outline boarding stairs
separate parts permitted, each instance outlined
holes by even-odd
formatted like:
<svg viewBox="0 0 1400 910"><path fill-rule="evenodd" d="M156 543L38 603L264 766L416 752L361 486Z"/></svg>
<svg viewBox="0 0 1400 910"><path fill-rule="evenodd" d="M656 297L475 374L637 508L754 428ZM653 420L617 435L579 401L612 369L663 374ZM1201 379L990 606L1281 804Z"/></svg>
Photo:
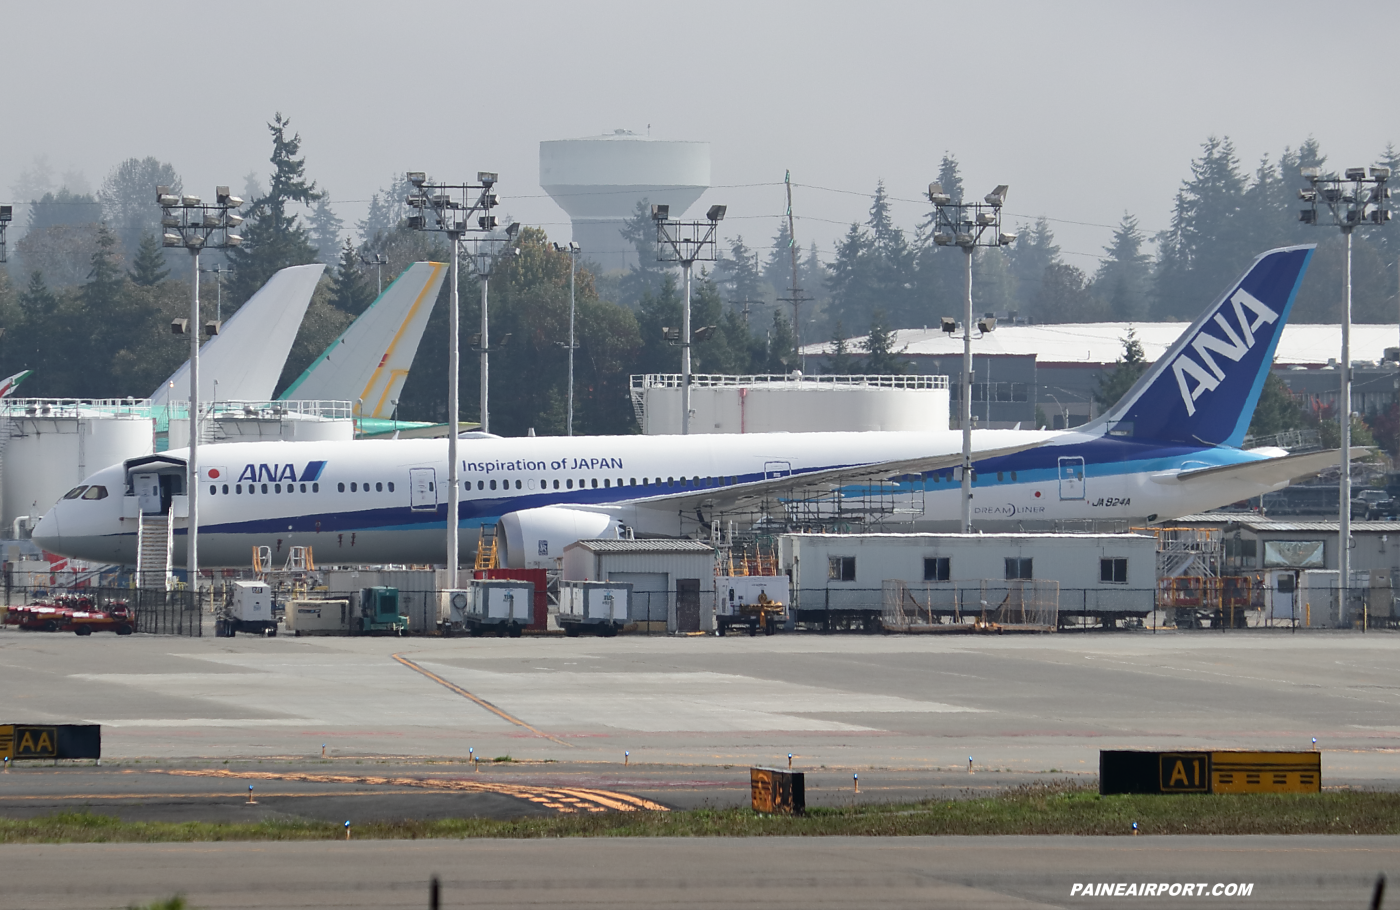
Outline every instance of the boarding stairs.
<svg viewBox="0 0 1400 910"><path fill-rule="evenodd" d="M494 569L498 567L497 539L494 531L488 539L484 524L480 529L474 569L478 571Z"/></svg>
<svg viewBox="0 0 1400 910"><path fill-rule="evenodd" d="M171 558L173 539L172 521L169 513L144 513L140 515L138 529L137 584L138 588L169 591L172 585Z"/></svg>

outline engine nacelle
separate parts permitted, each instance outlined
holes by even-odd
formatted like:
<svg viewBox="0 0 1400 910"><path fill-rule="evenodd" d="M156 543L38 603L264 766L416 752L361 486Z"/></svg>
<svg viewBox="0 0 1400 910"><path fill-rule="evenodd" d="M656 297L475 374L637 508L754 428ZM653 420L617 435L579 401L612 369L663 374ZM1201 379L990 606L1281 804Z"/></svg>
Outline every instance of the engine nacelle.
<svg viewBox="0 0 1400 910"><path fill-rule="evenodd" d="M511 512L501 517L498 532L499 543L504 549L499 555L500 565L509 568L555 568L565 546L581 539L615 536L618 526L617 520L605 514L554 506Z"/></svg>

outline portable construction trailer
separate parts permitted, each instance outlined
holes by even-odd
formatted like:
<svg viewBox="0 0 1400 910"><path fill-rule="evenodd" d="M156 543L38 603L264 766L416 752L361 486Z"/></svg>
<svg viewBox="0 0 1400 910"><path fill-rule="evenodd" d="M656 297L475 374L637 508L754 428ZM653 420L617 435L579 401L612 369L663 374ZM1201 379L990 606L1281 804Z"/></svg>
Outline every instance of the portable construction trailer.
<svg viewBox="0 0 1400 910"><path fill-rule="evenodd" d="M568 635L576 636L583 630L610 637L614 635L628 622L631 610L632 588L631 583L574 581L563 581L560 585L560 596L558 622Z"/></svg>
<svg viewBox="0 0 1400 910"><path fill-rule="evenodd" d="M914 631L921 627L982 620L1000 625L1051 628L1081 618L1107 625L1138 623L1156 607L1156 538L1134 534L1051 533L1039 534L789 534L779 537L780 566L793 580L792 616L796 622L831 629L877 631L885 627Z"/></svg>

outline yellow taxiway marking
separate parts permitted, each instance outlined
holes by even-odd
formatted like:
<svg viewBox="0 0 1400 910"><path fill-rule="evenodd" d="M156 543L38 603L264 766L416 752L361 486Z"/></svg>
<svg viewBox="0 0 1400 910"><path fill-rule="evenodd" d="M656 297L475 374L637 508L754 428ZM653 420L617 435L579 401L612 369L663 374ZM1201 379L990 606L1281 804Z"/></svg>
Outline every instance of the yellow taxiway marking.
<svg viewBox="0 0 1400 910"><path fill-rule="evenodd" d="M245 790L227 793L213 792L189 793L89 794L13 795L0 796L0 803L23 800L35 801L85 800L159 799L164 798L234 798L246 799L248 794ZM377 790L353 790L348 791L294 792L264 792L257 795L261 797L290 797L351 796L383 793ZM419 790L397 790L394 795L428 795Z"/></svg>
<svg viewBox="0 0 1400 910"><path fill-rule="evenodd" d="M572 747L572 744L547 734L522 720L506 712L487 701L435 674L399 653L395 653L391 656L398 662L438 683L448 689L470 700L506 721L528 730L536 735L562 745Z"/></svg>
<svg viewBox="0 0 1400 910"><path fill-rule="evenodd" d="M203 770L190 769L152 772L185 776L210 777L255 780L280 780L313 783L361 784L420 788L429 790L490 793L514 797L544 805L562 812L583 809L590 812L612 811L669 811L666 806L641 797L613 791L568 787L547 787L458 779L436 779L320 774L297 772L239 772L219 769ZM565 806L563 800L569 800L573 805Z"/></svg>

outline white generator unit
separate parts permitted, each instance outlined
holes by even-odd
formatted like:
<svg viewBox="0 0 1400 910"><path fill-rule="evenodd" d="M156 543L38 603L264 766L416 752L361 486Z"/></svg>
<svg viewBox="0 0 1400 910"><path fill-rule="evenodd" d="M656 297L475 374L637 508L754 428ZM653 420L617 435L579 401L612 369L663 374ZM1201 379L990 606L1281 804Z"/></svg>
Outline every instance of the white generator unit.
<svg viewBox="0 0 1400 910"><path fill-rule="evenodd" d="M287 626L296 636L311 635L348 635L350 631L350 605L348 600L292 600L287 603L284 618Z"/></svg>
<svg viewBox="0 0 1400 910"><path fill-rule="evenodd" d="M606 636L613 636L629 621L633 587L631 583L579 581L562 581L560 585L558 621L568 636L576 636L583 630Z"/></svg>
<svg viewBox="0 0 1400 910"><path fill-rule="evenodd" d="M519 637L524 627L531 623L534 599L534 584L528 581L500 579L473 580L465 591L465 609L462 615L462 625L471 635L481 635L488 631L494 631L501 636ZM455 603L458 598L452 597L449 604Z"/></svg>
<svg viewBox="0 0 1400 910"><path fill-rule="evenodd" d="M747 628L750 635L755 635L761 627L766 634L772 634L786 620L786 605L790 598L790 581L786 575L772 576L718 576L715 580L715 610L716 630L721 636L735 626Z"/></svg>
<svg viewBox="0 0 1400 910"><path fill-rule="evenodd" d="M278 623L273 613L271 589L267 583L259 581L236 581L230 587L223 615L216 620L216 637L232 637L238 632L276 636Z"/></svg>

